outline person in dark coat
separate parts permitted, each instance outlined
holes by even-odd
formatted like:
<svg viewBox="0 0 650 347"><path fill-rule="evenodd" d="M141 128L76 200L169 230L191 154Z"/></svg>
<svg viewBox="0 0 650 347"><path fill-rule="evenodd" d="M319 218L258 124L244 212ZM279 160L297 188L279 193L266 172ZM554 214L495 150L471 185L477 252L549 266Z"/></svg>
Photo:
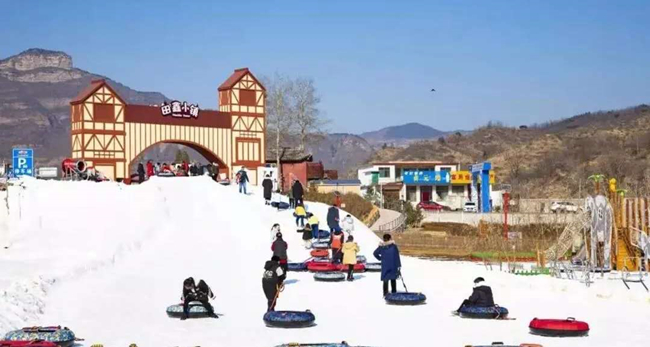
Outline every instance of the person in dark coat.
<svg viewBox="0 0 650 347"><path fill-rule="evenodd" d="M474 286L473 291L471 295L468 299L464 300L458 310L452 313L458 314L460 310L464 307L491 307L495 306L492 291L490 287L486 285L484 278L479 277L474 280Z"/></svg>
<svg viewBox="0 0 650 347"><path fill-rule="evenodd" d="M391 293L396 293L396 281L399 276L401 276L401 263L399 250L392 238L390 234L384 234L383 239L384 240L374 252L373 254L375 258L381 261L381 279L383 282L383 294L385 297L388 293L388 284L390 280Z"/></svg>
<svg viewBox="0 0 650 347"><path fill-rule="evenodd" d="M239 186L239 193L247 194L246 187L248 181L249 183L249 179L246 171L243 165L239 171L238 170L237 177L237 182Z"/></svg>
<svg viewBox="0 0 650 347"><path fill-rule="evenodd" d="M267 299L267 312L274 311L275 306L277 302L278 295L282 288L282 285L279 278L285 274L279 263L279 257L275 255L270 259L272 260L266 262L264 268L265 270L263 276L262 282L263 290Z"/></svg>
<svg viewBox="0 0 650 347"><path fill-rule="evenodd" d="M305 203L304 202L303 198L304 192L303 187L300 181L296 179L293 184L292 187L292 193L294 201L296 205Z"/></svg>
<svg viewBox="0 0 650 347"><path fill-rule="evenodd" d="M268 173L262 183L263 189L263 193L266 205L270 205L272 196L273 184L269 174Z"/></svg>
<svg viewBox="0 0 650 347"><path fill-rule="evenodd" d="M341 231L342 229L340 228L339 221L340 221L338 208L336 206L332 205L328 210L327 218L327 222L331 233L335 231Z"/></svg>
<svg viewBox="0 0 650 347"><path fill-rule="evenodd" d="M280 265L284 273L279 279L280 285L286 278L286 274L288 270L288 258L287 254L288 244L283 240L282 233L278 232L276 235L276 240L272 244L271 248L273 252L273 255L278 257Z"/></svg>
<svg viewBox="0 0 650 347"><path fill-rule="evenodd" d="M181 316L181 320L186 320L189 316L189 304L193 301L199 301L207 311L209 317L218 318L218 317L214 312L212 305L208 301L208 299L213 299L214 295L208 285L201 279L197 287L193 278L190 277L184 280L182 293L183 309L184 314Z"/></svg>
<svg viewBox="0 0 650 347"><path fill-rule="evenodd" d="M139 181L140 184L144 182L145 178L145 171L144 167L142 163L139 163L137 168L137 172Z"/></svg>

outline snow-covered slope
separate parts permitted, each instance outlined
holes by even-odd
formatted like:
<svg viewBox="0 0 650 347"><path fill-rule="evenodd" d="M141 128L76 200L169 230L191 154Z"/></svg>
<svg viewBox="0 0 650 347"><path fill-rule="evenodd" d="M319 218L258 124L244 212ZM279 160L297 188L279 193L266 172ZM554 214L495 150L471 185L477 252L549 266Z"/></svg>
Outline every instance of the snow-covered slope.
<svg viewBox="0 0 650 347"><path fill-rule="evenodd" d="M4 202L0 208L0 236L10 247L0 251L0 333L25 325L58 324L70 327L89 344L99 341L106 346L126 346L134 341L139 346L271 346L288 342L346 341L359 345L393 347L416 346L460 346L494 341L542 343L546 346L639 346L648 343L647 328L650 323L650 296L639 286L629 291L618 281L599 280L589 288L580 283L553 279L546 276L522 277L485 269L482 265L460 262L439 262L403 257L403 272L409 290L427 293L428 305L414 307L386 306L381 296L381 283L377 273L357 274L355 283L315 283L310 273L290 273L285 290L279 298L277 309L313 310L318 325L310 329L288 330L266 328L261 320L267 304L261 288L262 265L270 256L270 226L279 222L289 246L290 261L301 261L309 257L296 230L291 211L279 212L266 206L257 190L247 196L238 194L234 187L222 187L203 177L191 178L153 179L140 187L106 183L24 181L24 188L10 189L8 215ZM218 297L213 303L222 318L180 321L166 317L165 307L179 302L182 280L189 276L205 279ZM509 308L515 321L488 321L464 320L448 314L471 292L471 281L478 276L486 277L492 286L498 303ZM534 317L567 317L587 320L593 328L589 337L577 339L551 339L528 335L527 323ZM357 221L355 236L363 253L370 259L379 239ZM308 209L325 221L327 206L308 202Z"/></svg>

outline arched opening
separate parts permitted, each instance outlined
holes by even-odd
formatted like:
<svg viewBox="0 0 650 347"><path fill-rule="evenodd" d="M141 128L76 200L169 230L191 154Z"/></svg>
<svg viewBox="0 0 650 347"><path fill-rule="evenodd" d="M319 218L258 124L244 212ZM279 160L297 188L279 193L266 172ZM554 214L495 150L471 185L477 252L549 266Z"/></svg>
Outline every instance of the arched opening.
<svg viewBox="0 0 650 347"><path fill-rule="evenodd" d="M129 166L129 172L133 173L137 172L137 165L141 163L145 164L149 159L154 163L163 163L172 164L181 161L177 157L179 151L186 153L190 162L195 162L201 164L217 163L218 167L219 173L225 173L228 177L229 168L220 157L210 150L199 144L190 141L170 140L165 140L154 143L143 150L130 161Z"/></svg>

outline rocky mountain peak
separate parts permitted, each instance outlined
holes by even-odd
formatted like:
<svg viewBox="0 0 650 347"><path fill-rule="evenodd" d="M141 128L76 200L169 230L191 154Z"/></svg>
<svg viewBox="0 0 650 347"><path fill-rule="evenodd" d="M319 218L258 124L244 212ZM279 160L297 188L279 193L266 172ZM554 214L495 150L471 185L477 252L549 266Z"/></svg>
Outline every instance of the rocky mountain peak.
<svg viewBox="0 0 650 347"><path fill-rule="evenodd" d="M68 70L72 69L73 65L71 56L63 52L32 48L0 61L0 69L14 69L20 71L27 71L42 68L58 68Z"/></svg>

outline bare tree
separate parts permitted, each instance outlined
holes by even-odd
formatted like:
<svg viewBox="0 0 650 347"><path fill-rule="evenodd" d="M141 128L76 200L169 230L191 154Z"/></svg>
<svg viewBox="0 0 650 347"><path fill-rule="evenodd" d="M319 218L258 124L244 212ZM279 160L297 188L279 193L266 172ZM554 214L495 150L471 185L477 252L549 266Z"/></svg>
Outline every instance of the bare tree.
<svg viewBox="0 0 650 347"><path fill-rule="evenodd" d="M278 171L278 176L280 191L284 186L282 178L282 169L280 164L280 160L283 150L283 143L290 134L295 125L291 104L291 98L293 87L293 81L283 76L277 74L271 79L265 78L264 83L266 87L267 107L267 128L272 135L273 145L276 157L276 163Z"/></svg>
<svg viewBox="0 0 650 347"><path fill-rule="evenodd" d="M293 87L291 91L291 97L293 112L293 120L295 124L299 141L298 148L301 152L305 149L308 136L311 134L320 134L323 126L328 122L320 117L318 106L320 99L317 95L313 79L309 78L297 78L293 83Z"/></svg>

